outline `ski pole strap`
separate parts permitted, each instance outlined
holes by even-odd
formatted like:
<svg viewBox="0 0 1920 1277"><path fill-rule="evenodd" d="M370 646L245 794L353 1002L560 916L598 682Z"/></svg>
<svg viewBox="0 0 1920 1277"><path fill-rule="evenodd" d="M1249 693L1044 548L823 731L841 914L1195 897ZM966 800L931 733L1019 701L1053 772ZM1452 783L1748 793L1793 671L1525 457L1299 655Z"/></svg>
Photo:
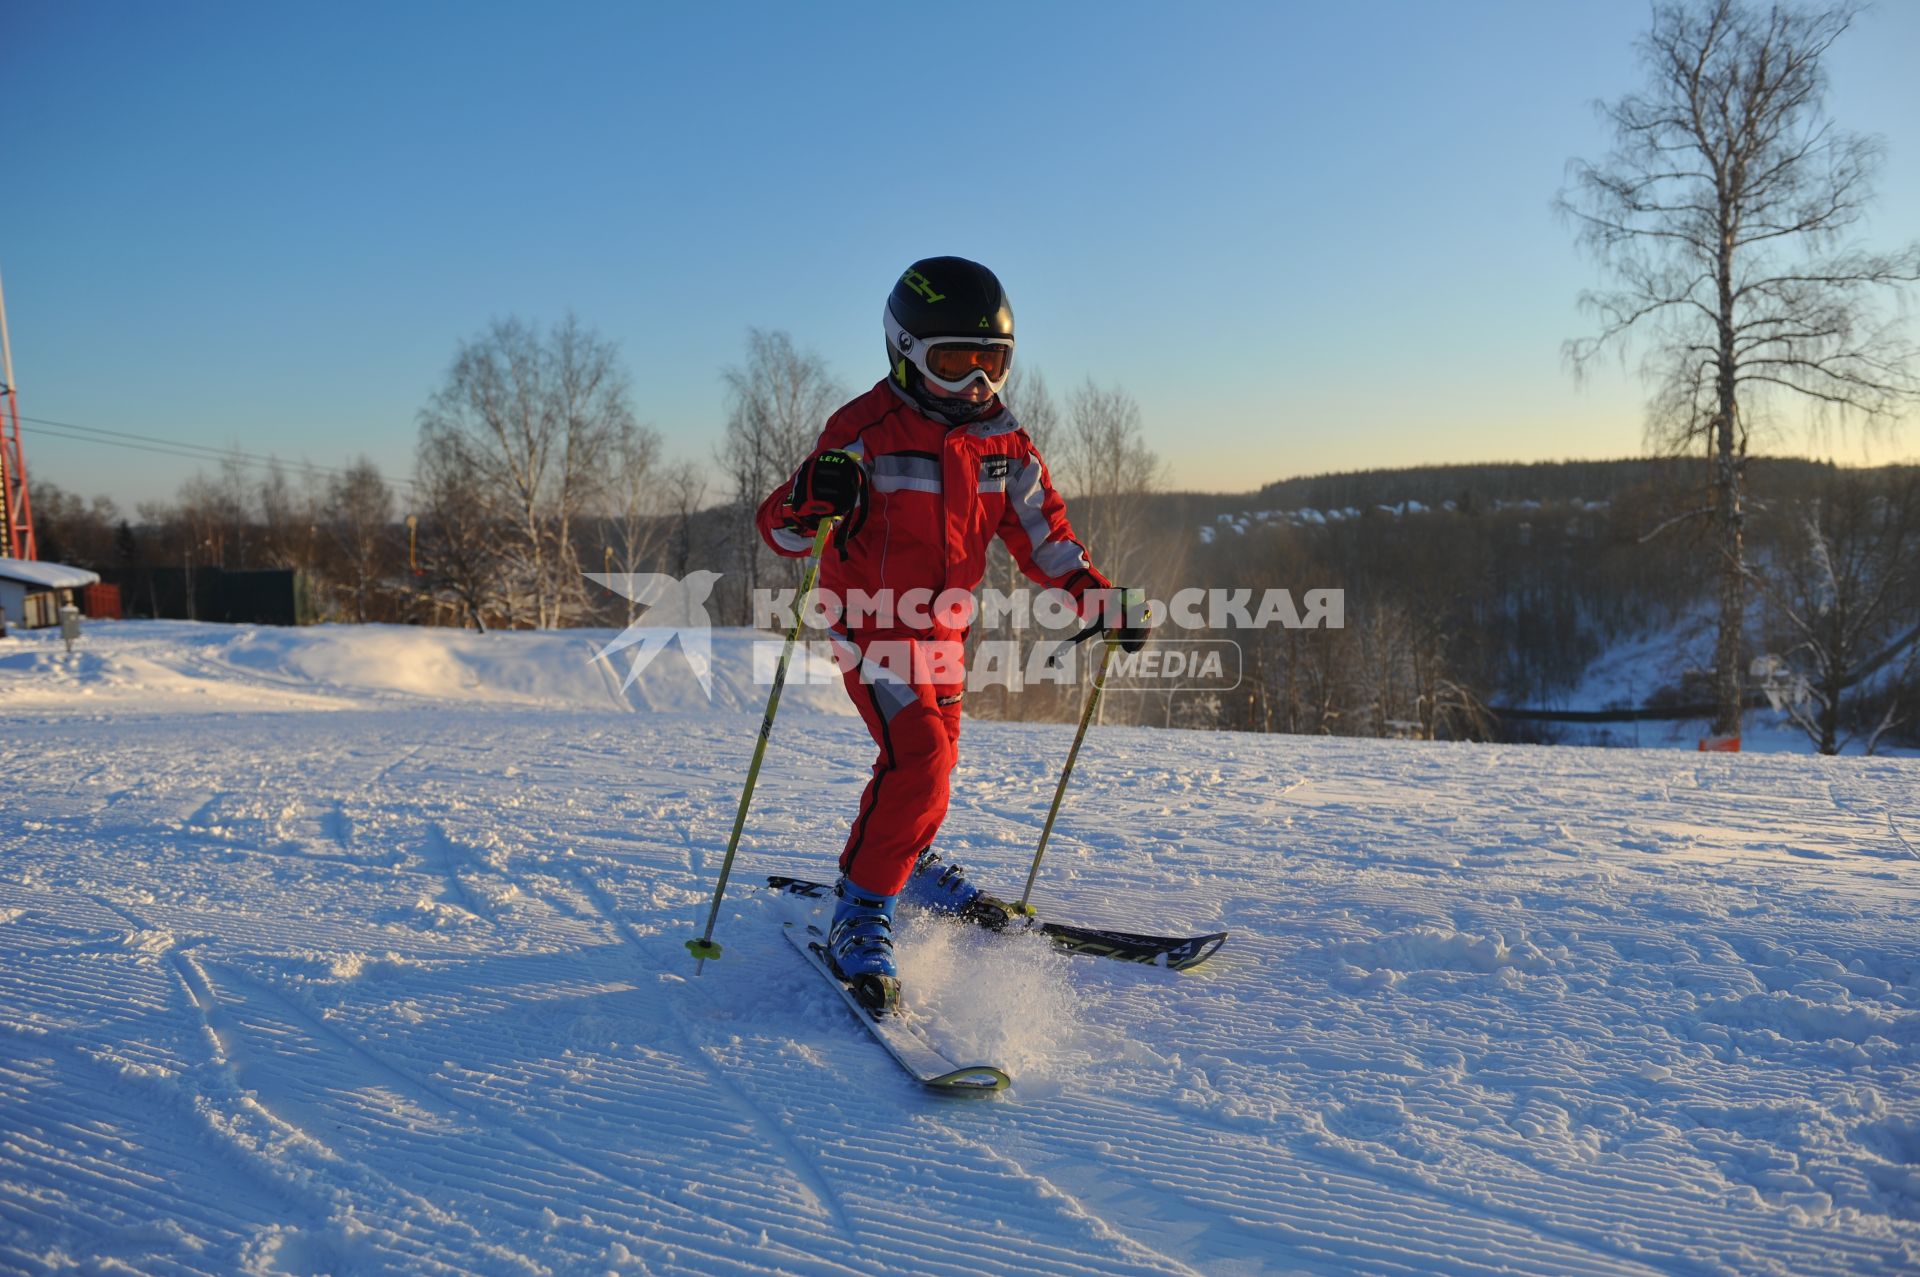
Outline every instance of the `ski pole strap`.
<svg viewBox="0 0 1920 1277"><path fill-rule="evenodd" d="M799 602L780 657L718 878L704 933L700 938L685 941L685 945L697 959L696 974L702 971L706 960L720 957L721 947L712 940L719 910L765 753L790 661L818 576L822 555L834 529L835 517L826 517L819 523L798 594Z"/></svg>
<svg viewBox="0 0 1920 1277"><path fill-rule="evenodd" d="M1064 794L1081 746L1100 699L1118 643L1117 637L1109 634L1099 669L1095 676L1083 709L1075 736L1057 785L1040 837L1033 862L1017 907L1023 913L1033 912L1028 902L1046 846L1063 800Z"/></svg>
<svg viewBox="0 0 1920 1277"><path fill-rule="evenodd" d="M847 541L857 533L864 524L868 511L868 501L863 492L852 511L840 523L840 527L834 537L834 543L843 562L848 556Z"/></svg>
<svg viewBox="0 0 1920 1277"><path fill-rule="evenodd" d="M1047 661L1048 667L1055 667L1070 649L1101 633L1104 627L1104 621L1097 619L1075 634L1061 641Z"/></svg>

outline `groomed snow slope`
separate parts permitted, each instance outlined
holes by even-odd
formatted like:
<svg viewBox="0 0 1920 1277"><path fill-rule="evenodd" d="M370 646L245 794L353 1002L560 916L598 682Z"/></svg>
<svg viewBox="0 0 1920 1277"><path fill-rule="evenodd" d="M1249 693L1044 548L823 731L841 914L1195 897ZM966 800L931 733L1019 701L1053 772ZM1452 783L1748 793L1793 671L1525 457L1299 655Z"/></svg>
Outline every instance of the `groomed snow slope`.
<svg viewBox="0 0 1920 1277"><path fill-rule="evenodd" d="M664 710L554 690L585 650L577 638L501 635L477 658L471 636L342 628L293 632L131 624L96 627L71 663L45 635L0 642L0 709L9 782L0 793L0 1271L541 1273L1820 1274L1920 1271L1920 765L1910 761L1410 744L1104 729L1090 737L1036 895L1043 912L1092 923L1234 931L1217 961L1186 976L990 943L921 921L903 942L909 996L935 1010L952 1053L995 1058L1017 1079L1004 1096L944 1101L913 1089L777 934L788 906L752 885L765 872L824 874L865 775L866 734L823 694L785 705L718 934L726 955L697 978L682 942L698 932L758 720L757 707L707 710L663 689ZM1018 888L1070 729L969 723L945 846L981 876ZM502 678L419 680L358 663L395 645ZM725 686L747 685L740 642L720 644Z"/></svg>

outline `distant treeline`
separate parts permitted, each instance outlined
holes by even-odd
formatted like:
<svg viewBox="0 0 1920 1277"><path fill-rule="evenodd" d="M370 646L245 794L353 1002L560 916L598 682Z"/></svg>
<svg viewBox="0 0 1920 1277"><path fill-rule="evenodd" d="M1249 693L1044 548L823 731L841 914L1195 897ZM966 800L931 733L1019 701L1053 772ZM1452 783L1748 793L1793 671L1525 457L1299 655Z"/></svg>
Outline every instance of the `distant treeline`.
<svg viewBox="0 0 1920 1277"><path fill-rule="evenodd" d="M1238 642L1245 665L1237 687L1114 694L1103 712L1109 721L1270 732L1551 741L1566 731L1551 715L1687 713L1708 702L1711 644L1702 644L1718 562L1704 519L1708 476L1699 460L1667 459L1435 466L1300 477L1240 495L1158 491L1162 467L1143 444L1138 409L1123 392L1083 386L1057 407L1038 377L1016 389L1095 561L1117 581L1168 599L1180 588L1344 590L1345 628L1177 634ZM794 585L799 563L770 556L751 527L752 506L807 442L798 420L776 432L748 392L769 377L741 375L721 468L726 499L710 505L695 468L658 460L657 442L622 423L601 445L608 467L571 480L574 505L514 508L454 433L423 430L422 471L440 479L395 492L368 461L322 480L229 467L128 518L104 497L87 501L43 482L35 492L42 552L121 582L130 612L164 610L179 592L158 585L210 569L297 571L318 619L509 627L624 624L635 614L626 599L585 581L583 571L723 572L709 607L718 624L748 623L748 587ZM1750 701L1780 700L1822 748L1895 740L1917 743L1914 708L1920 705L1920 502L1914 467L1847 468L1795 458L1750 458L1747 558L1755 589L1743 672ZM991 687L969 693L969 712L982 717L1066 719L1078 712L1079 687ZM1585 684L1598 661L1632 641L1647 647L1624 686ZM1027 584L997 547L986 583L1006 590ZM756 333L756 360L800 358L775 337ZM978 629L974 642L1036 637Z"/></svg>
<svg viewBox="0 0 1920 1277"><path fill-rule="evenodd" d="M1628 492L1703 490L1708 477L1703 459L1651 457L1610 460L1464 464L1337 472L1284 479L1247 494L1166 493L1155 501L1181 501L1193 523L1207 522L1222 514L1309 509L1324 511L1401 505L1410 501L1441 509L1448 503L1468 512L1530 501L1555 504L1609 502ZM1832 463L1800 458L1755 457L1748 460L1748 477L1756 494L1803 495L1846 471Z"/></svg>
<svg viewBox="0 0 1920 1277"><path fill-rule="evenodd" d="M1246 495L1174 493L1141 499L1138 516L1192 537L1183 576L1205 585L1339 586L1348 592L1344 632L1256 636L1249 644L1248 685L1207 707L1168 705L1167 722L1196 714L1223 725L1262 730L1552 740L1560 731L1542 711L1569 708L1573 722L1605 710L1690 713L1707 701L1710 648L1694 640L1707 615L1718 562L1701 515L1708 503L1706 467L1693 459L1641 459L1604 462L1470 465L1356 472L1291 479ZM1914 467L1845 468L1801 458L1750 458L1747 555L1755 588L1746 655L1771 667L1746 675L1754 702L1771 688L1817 744L1835 749L1848 738L1914 741L1913 708L1920 703L1920 474ZM1602 704L1569 701L1598 658L1634 639L1657 639L1643 681L1610 690Z"/></svg>

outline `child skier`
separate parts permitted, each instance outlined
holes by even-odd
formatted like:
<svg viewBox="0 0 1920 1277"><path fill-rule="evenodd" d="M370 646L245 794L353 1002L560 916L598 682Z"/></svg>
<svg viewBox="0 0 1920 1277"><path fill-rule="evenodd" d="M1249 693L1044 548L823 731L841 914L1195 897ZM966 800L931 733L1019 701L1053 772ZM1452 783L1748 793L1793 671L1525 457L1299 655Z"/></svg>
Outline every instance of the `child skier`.
<svg viewBox="0 0 1920 1277"><path fill-rule="evenodd" d="M1014 320L1006 294L990 269L964 258L942 257L916 261L895 284L883 313L890 375L831 415L811 455L758 508L758 529L775 551L795 558L809 552L820 518L844 519L822 564L821 585L842 601L871 596L883 604L877 615L851 613L831 631L841 653L846 688L880 750L839 860L836 906L828 942L830 960L866 1004L885 1012L900 993L892 946L892 915L898 900L1000 930L1012 919L1016 907L979 889L930 849L948 808L950 773L955 764L964 677L960 655L970 616L915 606L909 591L924 599L954 588L971 593L983 578L988 542L998 534L1029 578L1070 594L1085 617L1098 610L1130 651L1145 641L1145 632L1109 614L1112 588L1075 537L1035 445L999 400L1014 354Z"/></svg>

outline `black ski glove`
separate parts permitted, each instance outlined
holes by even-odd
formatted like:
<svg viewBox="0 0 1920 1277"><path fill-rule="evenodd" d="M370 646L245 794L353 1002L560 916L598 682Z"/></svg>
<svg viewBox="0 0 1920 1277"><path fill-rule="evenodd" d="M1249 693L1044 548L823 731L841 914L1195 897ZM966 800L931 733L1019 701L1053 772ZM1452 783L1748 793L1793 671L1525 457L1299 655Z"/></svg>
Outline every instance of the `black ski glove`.
<svg viewBox="0 0 1920 1277"><path fill-rule="evenodd" d="M1143 649L1150 636L1148 625L1150 619L1144 590L1133 588L1116 589L1121 615L1117 623L1109 623L1107 630L1116 640L1121 650L1129 654L1136 653Z"/></svg>
<svg viewBox="0 0 1920 1277"><path fill-rule="evenodd" d="M845 451L829 450L808 458L794 475L786 503L799 519L815 523L822 517L850 515L864 504L867 482L865 472L856 458Z"/></svg>

